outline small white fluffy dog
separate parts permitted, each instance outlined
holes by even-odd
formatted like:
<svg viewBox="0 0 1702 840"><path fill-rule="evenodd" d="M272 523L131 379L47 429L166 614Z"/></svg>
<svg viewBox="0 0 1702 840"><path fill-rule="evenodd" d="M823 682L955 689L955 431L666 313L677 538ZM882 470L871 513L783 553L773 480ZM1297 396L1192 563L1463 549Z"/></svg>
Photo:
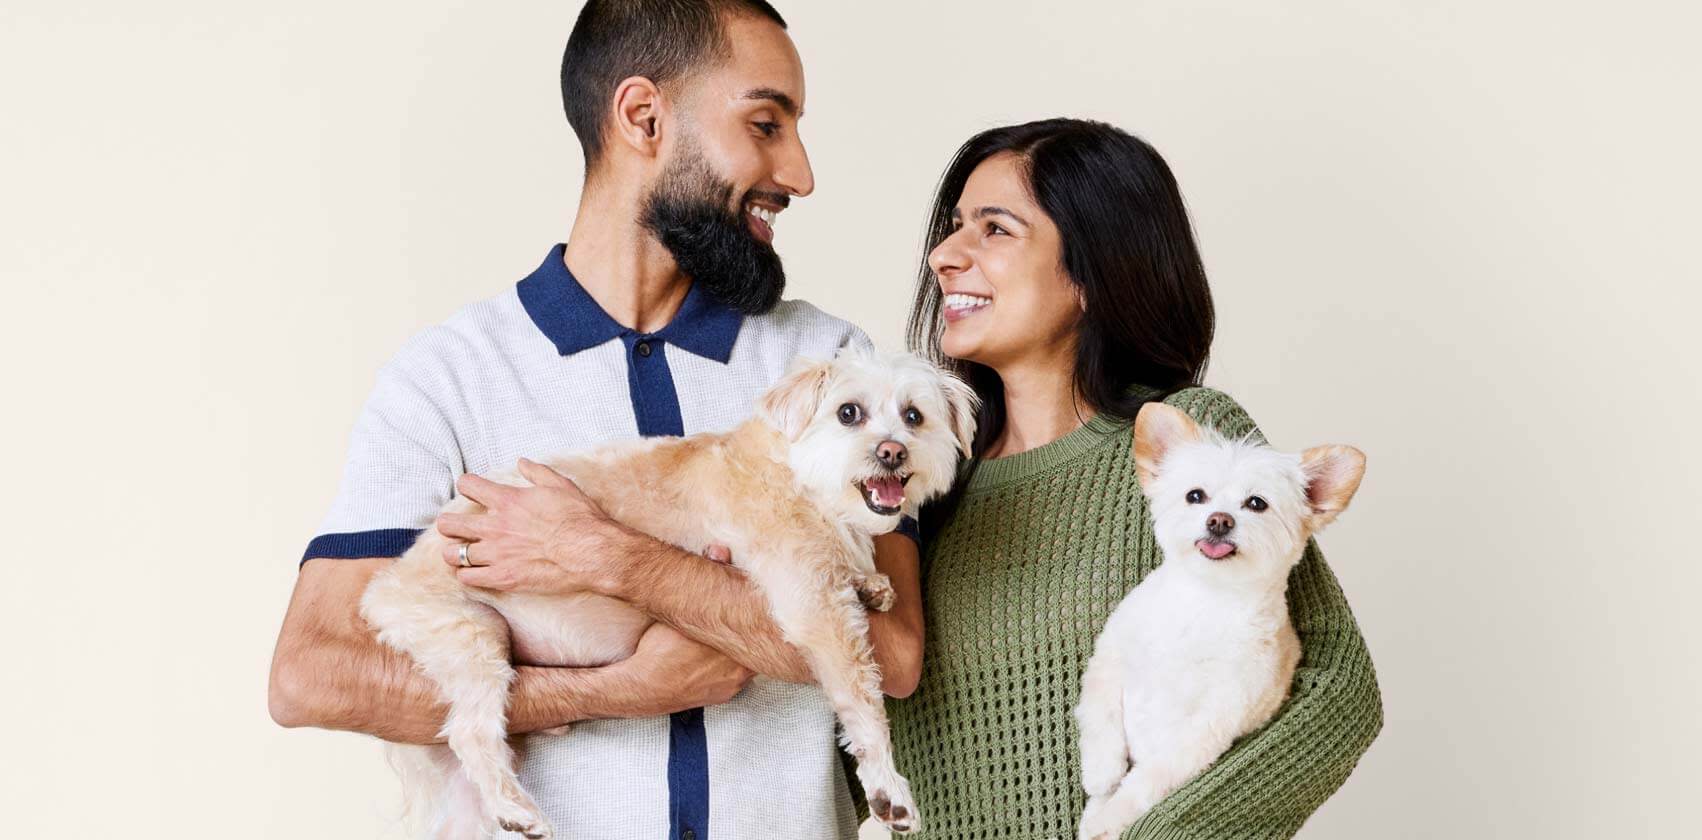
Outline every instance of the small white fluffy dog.
<svg viewBox="0 0 1702 840"><path fill-rule="evenodd" d="M619 522L686 549L725 544L737 565L763 590L783 636L802 652L834 708L877 819L900 834L920 829L920 820L906 780L896 771L863 604L889 609L894 592L872 563L872 540L948 488L974 434L975 395L965 383L911 355L881 357L845 350L832 362L800 362L761 400L754 417L729 432L626 442L548 461ZM432 529L366 589L360 610L384 643L410 655L418 670L436 682L449 711L442 733L448 746L390 746L413 817L427 836L456 839L485 836L497 826L534 838L551 838L553 829L518 781L506 727L511 641L565 666L599 666L629 657L650 620L623 602L589 593L557 598L465 588L441 559L445 538ZM481 509L471 500L457 499L445 509L461 513ZM519 486L524 480L511 473L496 479Z"/></svg>
<svg viewBox="0 0 1702 840"><path fill-rule="evenodd" d="M1109 619L1083 677L1082 697L1075 713L1080 725L1083 781L1089 800L1080 825L1080 840L1113 839L1165 797L1213 763L1238 738L1266 724L1285 700L1302 651L1286 605L1286 584L1310 537L1348 506L1363 476L1365 456L1352 446L1324 446L1289 455L1246 440L1229 441L1169 405L1146 404L1136 419L1134 454L1142 490L1148 498L1164 562L1131 591Z"/></svg>

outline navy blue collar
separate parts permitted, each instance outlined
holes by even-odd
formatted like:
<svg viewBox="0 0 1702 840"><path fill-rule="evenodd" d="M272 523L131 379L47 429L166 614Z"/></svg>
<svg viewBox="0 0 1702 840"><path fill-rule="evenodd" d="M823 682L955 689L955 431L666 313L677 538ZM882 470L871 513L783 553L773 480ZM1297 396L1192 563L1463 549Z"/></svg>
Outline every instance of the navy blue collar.
<svg viewBox="0 0 1702 840"><path fill-rule="evenodd" d="M519 282L517 290L522 304L532 321L551 341L562 356L571 355L620 337L631 336L646 340L658 340L724 364L728 362L744 317L739 312L699 290L693 283L677 314L667 326L654 334L641 334L624 326L606 313L570 272L564 261L565 245L556 244L539 268Z"/></svg>

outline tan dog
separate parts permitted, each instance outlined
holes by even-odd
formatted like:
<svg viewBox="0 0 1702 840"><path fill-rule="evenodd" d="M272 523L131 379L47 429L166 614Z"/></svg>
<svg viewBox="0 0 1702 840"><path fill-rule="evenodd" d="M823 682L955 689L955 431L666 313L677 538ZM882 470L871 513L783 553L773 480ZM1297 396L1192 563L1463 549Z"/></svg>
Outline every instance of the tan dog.
<svg viewBox="0 0 1702 840"><path fill-rule="evenodd" d="M572 480L613 519L691 551L716 543L730 548L734 562L763 590L782 635L802 652L835 711L876 817L895 832L916 831L921 825L907 782L894 767L880 684L861 600L879 610L890 608L894 592L873 564L872 540L949 488L974 435L975 396L966 384L911 355L880 358L845 350L833 362L800 363L760 401L756 416L729 432L631 441L547 462ZM410 655L418 669L437 684L449 711L442 733L448 746L391 745L408 802L437 805L423 829L434 838L482 836L496 825L538 839L552 836L552 827L518 781L506 730L506 705L512 680L511 644L545 653L564 666L597 666L630 657L650 619L623 602L590 593L555 597L465 588L441 559L445 538L432 529L366 589L360 610L384 643ZM464 513L481 509L468 499L456 499L445 510ZM518 485L524 481L509 474L496 480Z"/></svg>

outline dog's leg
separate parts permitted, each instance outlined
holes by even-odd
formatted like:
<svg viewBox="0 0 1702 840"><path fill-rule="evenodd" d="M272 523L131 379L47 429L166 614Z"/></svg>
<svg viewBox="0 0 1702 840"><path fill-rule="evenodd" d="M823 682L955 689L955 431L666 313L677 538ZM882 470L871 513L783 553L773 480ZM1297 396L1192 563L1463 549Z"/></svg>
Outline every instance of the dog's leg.
<svg viewBox="0 0 1702 840"><path fill-rule="evenodd" d="M510 660L507 623L492 609L469 599L457 589L403 582L395 566L376 575L362 599L362 615L379 631L380 641L408 655L417 668L437 684L441 698L450 708L442 733L460 764L461 772L477 791L485 815L506 829L537 840L553 835L547 820L519 783L506 730L506 705L514 673Z"/></svg>
<svg viewBox="0 0 1702 840"><path fill-rule="evenodd" d="M1162 728L1163 737L1154 741L1150 749L1142 748L1140 758L1100 807L1084 815L1080 830L1080 840L1110 840L1135 823L1162 800L1206 768L1230 746L1230 739L1220 734L1229 731L1223 726L1208 726L1198 718Z"/></svg>
<svg viewBox="0 0 1702 840"><path fill-rule="evenodd" d="M852 584L861 602L866 608L878 612L885 612L890 610L896 600L896 594L887 575L877 572L868 573L870 574L853 577Z"/></svg>
<svg viewBox="0 0 1702 840"><path fill-rule="evenodd" d="M879 673L868 638L867 618L843 571L825 576L811 570L809 563L788 558L774 562L755 562L746 568L769 596L775 618L785 638L802 652L840 720L845 744L858 762L857 773L873 815L890 831L901 834L920 830L921 822L906 780L898 773L894 763ZM840 582L824 591L823 580Z"/></svg>
<svg viewBox="0 0 1702 840"><path fill-rule="evenodd" d="M1122 668L1120 659L1102 637L1084 672L1081 697L1074 714L1079 724L1083 788L1091 799L1099 799L1110 795L1128 770L1130 761L1129 748L1125 734Z"/></svg>

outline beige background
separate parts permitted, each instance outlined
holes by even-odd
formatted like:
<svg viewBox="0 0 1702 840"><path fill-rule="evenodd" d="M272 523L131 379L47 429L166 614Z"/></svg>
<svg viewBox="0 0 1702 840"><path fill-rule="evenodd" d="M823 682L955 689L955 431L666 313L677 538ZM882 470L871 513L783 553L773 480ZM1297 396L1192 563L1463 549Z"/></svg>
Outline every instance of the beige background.
<svg viewBox="0 0 1702 840"><path fill-rule="evenodd" d="M820 187L778 226L794 292L895 344L911 286L924 206L951 150L977 128L1056 114L1101 117L1144 135L1170 158L1196 217L1222 318L1210 382L1237 395L1283 447L1350 441L1370 453L1370 473L1356 506L1323 540L1367 633L1386 695L1387 728L1346 788L1307 825L1302 838L1697 837L1698 559L1698 256L1702 71L1695 4L1512 2L782 2L810 74L806 135ZM387 837L394 788L374 743L349 735L276 729L265 713L266 662L301 549L330 498L349 426L377 367L411 332L517 280L568 230L578 185L578 151L560 113L554 74L576 2L45 3L7 0L0 12L0 259L8 445L0 618L6 663L0 829L7 837Z"/></svg>

